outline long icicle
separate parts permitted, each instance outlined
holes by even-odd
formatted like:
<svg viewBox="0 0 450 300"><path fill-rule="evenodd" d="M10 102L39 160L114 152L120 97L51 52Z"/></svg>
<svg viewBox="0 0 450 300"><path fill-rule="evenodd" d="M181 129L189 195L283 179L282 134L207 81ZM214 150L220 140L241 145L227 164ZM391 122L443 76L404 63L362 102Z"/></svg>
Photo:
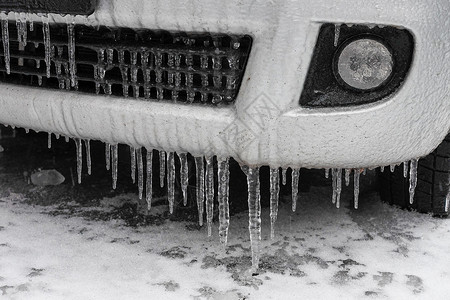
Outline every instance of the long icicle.
<svg viewBox="0 0 450 300"><path fill-rule="evenodd" d="M212 232L213 213L214 203L214 169L213 158L212 156L210 157L206 157L206 165L205 182L206 204L207 225L208 229L208 236L211 236Z"/></svg>
<svg viewBox="0 0 450 300"><path fill-rule="evenodd" d="M137 169L138 169L138 187L139 199L142 199L143 195L144 183L143 167L143 163L142 148L140 148L140 147L136 149Z"/></svg>
<svg viewBox="0 0 450 300"><path fill-rule="evenodd" d="M134 147L130 146L129 148L130 152L131 170L131 177L133 184L135 183L136 179L136 150Z"/></svg>
<svg viewBox="0 0 450 300"><path fill-rule="evenodd" d="M229 159L227 158L223 159L218 157L218 192L219 214L219 237L220 241L223 245L227 244L229 224L230 223L229 208L229 175L230 177L229 168Z"/></svg>
<svg viewBox="0 0 450 300"><path fill-rule="evenodd" d="M259 167L251 167L243 166L242 168L247 177L248 191L249 224L249 229L251 246L252 256L252 271L254 274L257 270L259 265L259 257L261 238L261 215L260 194Z"/></svg>
<svg viewBox="0 0 450 300"><path fill-rule="evenodd" d="M90 144L90 140L84 140L85 144L86 153L87 165L88 175L91 175L92 171L91 153Z"/></svg>
<svg viewBox="0 0 450 300"><path fill-rule="evenodd" d="M50 33L50 29L49 25L48 18L42 16L43 30L44 46L45 56L46 70L46 74L47 78L50 78L51 74L51 46Z"/></svg>
<svg viewBox="0 0 450 300"><path fill-rule="evenodd" d="M110 171L111 157L111 145L109 143L105 143L105 156L106 170Z"/></svg>
<svg viewBox="0 0 450 300"><path fill-rule="evenodd" d="M417 173L418 163L418 159L412 159L410 163L410 173L409 190L410 200L410 204L413 204L415 191L417 184Z"/></svg>
<svg viewBox="0 0 450 300"><path fill-rule="evenodd" d="M75 34L74 30L75 24L73 23L67 23L68 40L69 38L68 43L69 63L69 70L72 88L77 86L76 73L75 49Z"/></svg>
<svg viewBox="0 0 450 300"><path fill-rule="evenodd" d="M166 152L164 151L159 151L160 168L160 172L159 177L160 175L160 187L163 188L164 186L165 175L166 163Z"/></svg>
<svg viewBox="0 0 450 300"><path fill-rule="evenodd" d="M169 206L169 210L170 214L173 214L175 199L175 153L173 152L169 152L168 154L167 167L168 196Z"/></svg>
<svg viewBox="0 0 450 300"><path fill-rule="evenodd" d="M271 168L270 171L270 214L271 226L270 235L271 239L274 239L275 234L275 224L277 219L278 211L279 194L280 188L280 178L279 169L277 168Z"/></svg>
<svg viewBox="0 0 450 300"><path fill-rule="evenodd" d="M82 165L83 161L82 148L82 140L78 138L75 139L77 158L77 167L78 183L81 184L82 178Z"/></svg>
<svg viewBox="0 0 450 300"><path fill-rule="evenodd" d="M117 185L118 167L118 145L116 144L111 146L112 158L112 177L113 183L112 185L113 189L116 189Z"/></svg>
<svg viewBox="0 0 450 300"><path fill-rule="evenodd" d="M204 161L203 157L195 157L196 169L196 197L198 210L199 224L201 226L203 226L203 222L204 202Z"/></svg>
<svg viewBox="0 0 450 300"><path fill-rule="evenodd" d="M9 76L10 72L10 52L9 33L9 26L8 19L2 18L1 22L2 32L2 39L4 54L6 72Z"/></svg>
<svg viewBox="0 0 450 300"><path fill-rule="evenodd" d="M146 158L147 162L146 167L147 172L146 181L146 195L147 209L149 210L151 209L152 199L152 164L153 154L152 150L147 149Z"/></svg>
<svg viewBox="0 0 450 300"><path fill-rule="evenodd" d="M298 194L299 178L299 169L294 169L296 168L292 169L292 211L295 212L296 210L298 198Z"/></svg>
<svg viewBox="0 0 450 300"><path fill-rule="evenodd" d="M359 169L355 169L354 172L354 208L357 209L358 209L359 205L359 199L360 181L360 171Z"/></svg>
<svg viewBox="0 0 450 300"><path fill-rule="evenodd" d="M181 186L183 197L183 205L186 206L187 204L187 189L189 178L189 173L187 155L186 153L182 153L178 155L180 160L180 176Z"/></svg>

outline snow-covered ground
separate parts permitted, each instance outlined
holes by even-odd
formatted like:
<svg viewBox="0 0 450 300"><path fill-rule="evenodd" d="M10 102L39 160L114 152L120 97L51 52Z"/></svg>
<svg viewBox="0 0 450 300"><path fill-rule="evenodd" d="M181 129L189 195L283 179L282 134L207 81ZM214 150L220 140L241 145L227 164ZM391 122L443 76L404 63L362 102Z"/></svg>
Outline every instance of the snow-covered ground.
<svg viewBox="0 0 450 300"><path fill-rule="evenodd" d="M374 192L362 193L359 211L349 207L352 191L344 189L342 209L337 210L331 203L331 187L313 187L310 193L301 193L297 213L291 213L289 199L281 204L275 239L269 240L269 211L263 209L263 237L260 274L253 276L247 272L251 263L247 226L248 222L245 213L232 216L227 250L221 249L216 229L212 238L208 238L205 227L199 230L191 223L166 220L157 225L129 227L122 220L92 217L100 214L107 215L113 208L136 200L136 195L121 195L111 199L104 199L99 207L79 207L76 203L46 207L27 204L23 195L11 193L0 199L0 297L7 299L322 299L360 299L364 298L397 299L450 299L450 219L434 219L429 216L400 210L382 203Z"/></svg>

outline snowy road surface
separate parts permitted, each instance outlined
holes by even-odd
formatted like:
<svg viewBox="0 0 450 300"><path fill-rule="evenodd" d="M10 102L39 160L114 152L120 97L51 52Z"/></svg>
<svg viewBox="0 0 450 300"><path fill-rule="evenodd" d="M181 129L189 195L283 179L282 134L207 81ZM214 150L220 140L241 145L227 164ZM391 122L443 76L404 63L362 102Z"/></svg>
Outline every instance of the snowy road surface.
<svg viewBox="0 0 450 300"><path fill-rule="evenodd" d="M23 195L6 192L0 200L0 298L9 299L300 299L450 299L450 219L434 219L429 216L400 210L381 203L375 192L363 193L360 199L360 210L350 208L351 191L344 188L341 209L337 210L331 203L331 187L313 187L310 193L301 193L296 213L291 213L289 200L282 201L274 241L269 240L269 211L263 208L263 240L259 275L252 276L246 272L251 263L246 212L232 216L227 251L219 246L216 222L212 239L207 237L206 228L198 229L190 222L176 222L167 220L157 225L130 227L121 220L95 217L108 215L114 208L136 200L136 195L123 195L110 199L104 199L99 207L81 207L74 203L44 207L27 204Z"/></svg>

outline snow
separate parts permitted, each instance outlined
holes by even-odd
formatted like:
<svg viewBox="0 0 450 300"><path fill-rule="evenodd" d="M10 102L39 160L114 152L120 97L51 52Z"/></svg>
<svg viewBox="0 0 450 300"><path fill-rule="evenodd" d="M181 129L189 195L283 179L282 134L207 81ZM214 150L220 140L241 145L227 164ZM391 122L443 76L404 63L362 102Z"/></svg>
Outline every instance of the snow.
<svg viewBox="0 0 450 300"><path fill-rule="evenodd" d="M166 221L161 225L129 227L122 220L114 219L101 221L86 217L86 212L100 211L106 213L126 202L135 203L138 195L121 195L111 199L103 199L99 207L80 207L75 203L46 207L28 205L24 195L11 194L0 198L0 290L7 299L140 299L148 297L155 299L296 299L353 299L374 298L409 299L447 299L449 294L450 264L447 253L450 248L450 219L434 219L427 215L400 210L382 203L374 192L361 189L359 210L352 210L353 189L343 187L341 208L337 210L329 201L331 191L330 187L313 187L310 193L302 193L296 212L292 213L290 197L280 199L277 227L274 240L270 240L270 209L262 209L262 237L259 275L251 276L244 271L251 266L248 233L248 217L246 212L231 216L227 252L221 249L216 222L212 238L208 238L205 226L200 231L187 229L191 223Z"/></svg>

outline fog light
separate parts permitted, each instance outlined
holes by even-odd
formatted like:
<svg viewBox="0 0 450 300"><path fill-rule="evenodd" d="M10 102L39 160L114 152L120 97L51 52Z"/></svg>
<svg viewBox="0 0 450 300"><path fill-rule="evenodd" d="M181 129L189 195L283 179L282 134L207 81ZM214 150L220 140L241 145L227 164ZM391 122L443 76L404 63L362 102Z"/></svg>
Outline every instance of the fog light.
<svg viewBox="0 0 450 300"><path fill-rule="evenodd" d="M355 40L343 47L338 56L337 65L337 72L338 77L351 87L360 90L371 90L380 86L390 78L393 70L393 60L392 55L388 48L380 42L369 38L364 38Z"/></svg>

